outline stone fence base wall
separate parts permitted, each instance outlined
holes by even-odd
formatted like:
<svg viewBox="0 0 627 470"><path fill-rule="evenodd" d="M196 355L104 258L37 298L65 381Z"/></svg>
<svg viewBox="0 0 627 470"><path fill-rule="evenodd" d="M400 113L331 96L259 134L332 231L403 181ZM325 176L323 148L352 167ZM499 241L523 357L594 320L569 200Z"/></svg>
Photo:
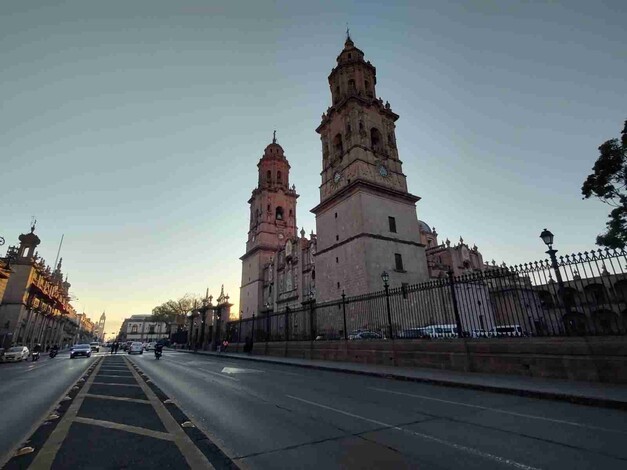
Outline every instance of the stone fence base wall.
<svg viewBox="0 0 627 470"><path fill-rule="evenodd" d="M438 340L401 340L325 341L255 342L253 349L253 354L307 359L350 362L393 366L442 369L457 371L499 374L506 374L585 381L627 384L627 337L571 337ZM243 344L234 343L229 346L229 351L243 351Z"/></svg>

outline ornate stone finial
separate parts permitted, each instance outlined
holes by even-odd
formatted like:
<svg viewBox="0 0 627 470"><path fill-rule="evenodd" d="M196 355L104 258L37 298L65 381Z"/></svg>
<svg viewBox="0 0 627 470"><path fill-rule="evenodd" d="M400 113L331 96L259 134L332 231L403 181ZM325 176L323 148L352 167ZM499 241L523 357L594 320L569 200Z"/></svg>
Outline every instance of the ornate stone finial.
<svg viewBox="0 0 627 470"><path fill-rule="evenodd" d="M305 237L305 233L306 233L304 229L304 227L302 227L300 232L301 238L304 238Z"/></svg>
<svg viewBox="0 0 627 470"><path fill-rule="evenodd" d="M273 139L272 143L275 144L276 144L276 130L274 130L273 133Z"/></svg>
<svg viewBox="0 0 627 470"><path fill-rule="evenodd" d="M461 235L459 241L460 245L464 243L462 236Z"/></svg>
<svg viewBox="0 0 627 470"><path fill-rule="evenodd" d="M224 286L222 283L221 287L221 291L220 296L223 297L224 297Z"/></svg>
<svg viewBox="0 0 627 470"><path fill-rule="evenodd" d="M478 252L478 248L476 244L474 244L472 250L476 252L477 250Z"/></svg>
<svg viewBox="0 0 627 470"><path fill-rule="evenodd" d="M450 247L450 243L451 243L449 239L447 238L445 242L446 246L449 247Z"/></svg>
<svg viewBox="0 0 627 470"><path fill-rule="evenodd" d="M58 264L56 268L56 271L60 272L61 270L62 262L63 258L61 257L59 260Z"/></svg>
<svg viewBox="0 0 627 470"><path fill-rule="evenodd" d="M348 21L346 24L346 39L347 41L351 39L350 36L350 30L348 25Z"/></svg>

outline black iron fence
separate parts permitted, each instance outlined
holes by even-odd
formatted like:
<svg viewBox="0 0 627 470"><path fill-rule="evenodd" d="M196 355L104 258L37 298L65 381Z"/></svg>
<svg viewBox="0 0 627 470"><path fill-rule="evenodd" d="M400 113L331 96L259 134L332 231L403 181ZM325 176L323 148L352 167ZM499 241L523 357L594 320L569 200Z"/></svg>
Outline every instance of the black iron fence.
<svg viewBox="0 0 627 470"><path fill-rule="evenodd" d="M487 266L484 271L455 276L450 273L447 277L415 285L383 289L377 292L320 303L309 301L292 308L231 322L227 326L227 335L231 342L245 341L247 337L255 341L279 341L377 339L453 338L457 337L480 338L587 335L627 335L627 251L601 249L559 257L555 266L549 259L512 266Z"/></svg>

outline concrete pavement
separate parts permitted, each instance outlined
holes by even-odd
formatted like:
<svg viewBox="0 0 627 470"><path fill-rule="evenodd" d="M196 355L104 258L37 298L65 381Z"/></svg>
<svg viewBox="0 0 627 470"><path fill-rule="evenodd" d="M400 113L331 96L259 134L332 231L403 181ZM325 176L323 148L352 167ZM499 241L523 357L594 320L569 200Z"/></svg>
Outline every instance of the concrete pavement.
<svg viewBox="0 0 627 470"><path fill-rule="evenodd" d="M622 444L627 437L627 412L504 394L315 369L297 368L276 363L243 361L231 358L167 351L160 362L150 356L135 356L130 358L189 415L200 428L239 466L252 469L293 468L514 468L623 469L627 464L627 448Z"/></svg>

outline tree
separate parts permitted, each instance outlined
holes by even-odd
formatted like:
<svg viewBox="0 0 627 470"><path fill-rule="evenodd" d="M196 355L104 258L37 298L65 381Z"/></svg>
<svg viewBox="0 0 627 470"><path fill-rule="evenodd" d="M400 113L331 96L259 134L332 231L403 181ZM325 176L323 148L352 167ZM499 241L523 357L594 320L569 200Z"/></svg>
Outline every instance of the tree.
<svg viewBox="0 0 627 470"><path fill-rule="evenodd" d="M588 176L582 187L582 193L585 199L595 196L603 202L613 207L608 217L610 220L606 223L607 231L597 236L596 243L601 246L624 249L627 245L627 120L621 135L621 140L616 139L608 140L599 147L600 155L594 165L592 174Z"/></svg>
<svg viewBox="0 0 627 470"><path fill-rule="evenodd" d="M195 307L201 304L201 300L200 297L190 294L186 294L186 295L177 300L170 300L152 309L152 321L166 323L169 330L170 325L175 322L180 323L184 323L185 315Z"/></svg>

